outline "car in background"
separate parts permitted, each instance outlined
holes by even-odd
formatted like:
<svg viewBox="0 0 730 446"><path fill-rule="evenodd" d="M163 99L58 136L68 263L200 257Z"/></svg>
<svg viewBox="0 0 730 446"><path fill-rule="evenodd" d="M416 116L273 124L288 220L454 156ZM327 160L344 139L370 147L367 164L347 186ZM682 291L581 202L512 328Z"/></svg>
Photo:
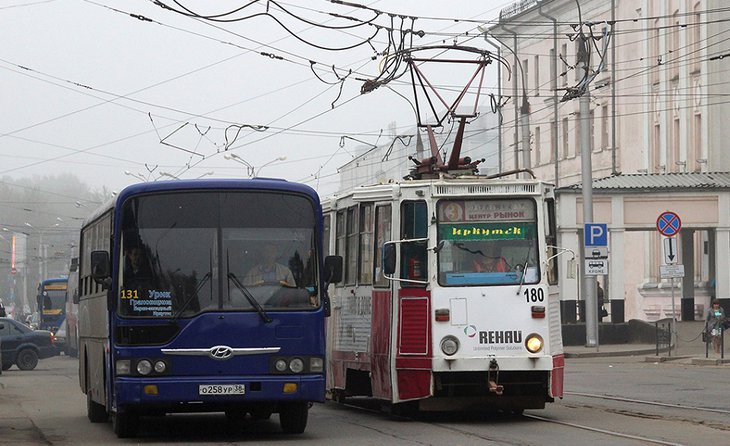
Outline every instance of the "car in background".
<svg viewBox="0 0 730 446"><path fill-rule="evenodd" d="M63 352L68 356L67 345L67 323L65 319L61 324L58 329L54 334L54 345L56 349L59 353Z"/></svg>
<svg viewBox="0 0 730 446"><path fill-rule="evenodd" d="M0 347L2 350L2 370L7 370L16 364L20 370L32 370L37 366L39 359L43 359L58 355L58 351L54 345L54 339L53 334L48 331L42 330L32 330L24 324L8 318L0 318Z"/></svg>

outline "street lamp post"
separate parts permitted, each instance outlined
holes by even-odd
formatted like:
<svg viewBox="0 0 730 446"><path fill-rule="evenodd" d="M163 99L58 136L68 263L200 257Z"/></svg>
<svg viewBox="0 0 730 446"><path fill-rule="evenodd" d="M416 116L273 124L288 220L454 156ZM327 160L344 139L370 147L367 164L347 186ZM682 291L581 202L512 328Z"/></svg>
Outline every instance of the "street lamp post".
<svg viewBox="0 0 730 446"><path fill-rule="evenodd" d="M277 158L266 163L259 167L258 171L256 172L255 177L256 177L260 176L261 170L265 167L273 163L278 161L282 161L286 160L286 156L281 156Z"/></svg>

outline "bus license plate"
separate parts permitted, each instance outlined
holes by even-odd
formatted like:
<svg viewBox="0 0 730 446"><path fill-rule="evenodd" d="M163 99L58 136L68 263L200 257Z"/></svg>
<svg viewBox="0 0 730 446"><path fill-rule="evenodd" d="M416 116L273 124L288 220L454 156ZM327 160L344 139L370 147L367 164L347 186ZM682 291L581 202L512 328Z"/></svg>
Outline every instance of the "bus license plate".
<svg viewBox="0 0 730 446"><path fill-rule="evenodd" d="M206 385L199 385L199 395L241 395L245 394L245 384L232 384L222 385L208 384Z"/></svg>

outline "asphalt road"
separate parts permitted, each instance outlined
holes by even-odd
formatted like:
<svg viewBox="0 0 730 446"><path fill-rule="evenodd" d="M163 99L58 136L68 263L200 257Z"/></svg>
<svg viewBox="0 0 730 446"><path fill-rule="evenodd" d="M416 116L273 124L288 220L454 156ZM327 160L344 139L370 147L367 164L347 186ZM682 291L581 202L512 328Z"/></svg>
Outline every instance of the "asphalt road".
<svg viewBox="0 0 730 446"><path fill-rule="evenodd" d="M370 399L351 399L344 406L331 402L315 405L310 412L309 425L305 434L292 436L281 433L276 414L268 421L229 422L222 414L171 415L144 419L139 439L117 440L109 423L91 424L86 417L85 398L79 389L75 359L61 356L42 361L33 372L23 372L14 367L0 375L0 444L24 445L179 444L193 443L203 445L237 444L370 445L542 445L588 444L593 445L637 445L644 444L721 445L730 444L730 366L701 367L675 363L645 363L642 358L601 358L568 360L566 370L566 398L540 411L526 411L524 416L499 416L476 413L450 413L427 414L415 419L398 418L383 412L379 403Z"/></svg>

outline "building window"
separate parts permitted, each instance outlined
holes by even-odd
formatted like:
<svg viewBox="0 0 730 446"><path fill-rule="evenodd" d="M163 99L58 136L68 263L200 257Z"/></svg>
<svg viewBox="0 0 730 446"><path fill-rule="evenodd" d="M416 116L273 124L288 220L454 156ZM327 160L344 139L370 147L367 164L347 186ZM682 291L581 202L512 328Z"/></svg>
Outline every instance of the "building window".
<svg viewBox="0 0 730 446"><path fill-rule="evenodd" d="M535 127L534 134L534 159L532 163L533 166L538 166L542 164L541 159L541 131L540 127Z"/></svg>
<svg viewBox="0 0 730 446"><path fill-rule="evenodd" d="M554 49L550 49L549 53L550 63L550 75L549 73L550 81L550 87L553 91L557 89L557 78L556 80L557 72L556 68L557 64L556 55Z"/></svg>
<svg viewBox="0 0 730 446"><path fill-rule="evenodd" d="M698 112L693 115L692 147L692 157L687 161L694 163L693 171L701 173L703 165L700 161L702 157L702 123L701 114Z"/></svg>
<svg viewBox="0 0 730 446"><path fill-rule="evenodd" d="M535 55L533 60L534 60L533 66L534 76L534 95L539 97L540 93L540 88L539 67L540 67L539 62L539 56Z"/></svg>
<svg viewBox="0 0 730 446"><path fill-rule="evenodd" d="M529 60L525 58L522 62L523 78L522 77L523 83L522 87L524 88L523 92L524 94L528 94L529 90L530 90L529 83Z"/></svg>
<svg viewBox="0 0 730 446"><path fill-rule="evenodd" d="M556 162L557 140L557 121L552 121L550 127L550 162Z"/></svg>
<svg viewBox="0 0 730 446"><path fill-rule="evenodd" d="M567 44L563 43L561 47L561 50L563 69L561 70L562 84L563 87L567 86L568 76L567 71L568 73L569 68L567 65L568 56L567 55Z"/></svg>
<svg viewBox="0 0 730 446"><path fill-rule="evenodd" d="M569 121L567 117L562 118L562 154L561 159L566 159L569 155Z"/></svg>
<svg viewBox="0 0 730 446"><path fill-rule="evenodd" d="M608 112L608 105L603 104L601 108L601 143L600 145L601 149L607 149L609 146L608 117L609 119Z"/></svg>
<svg viewBox="0 0 730 446"><path fill-rule="evenodd" d="M590 109L589 114L589 148L591 152L594 150L595 146L595 114L594 109Z"/></svg>

